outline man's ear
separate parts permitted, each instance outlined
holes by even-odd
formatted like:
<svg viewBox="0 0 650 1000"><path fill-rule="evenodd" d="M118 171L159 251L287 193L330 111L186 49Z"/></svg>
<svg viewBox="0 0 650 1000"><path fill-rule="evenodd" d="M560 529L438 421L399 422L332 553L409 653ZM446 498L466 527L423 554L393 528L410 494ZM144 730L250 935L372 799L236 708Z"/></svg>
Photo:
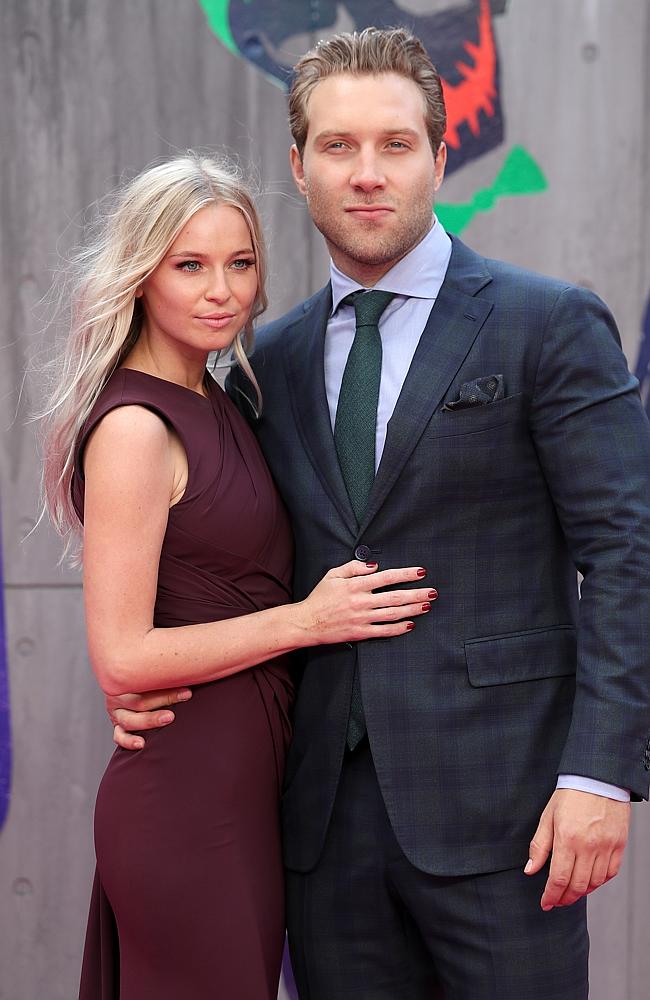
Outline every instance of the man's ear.
<svg viewBox="0 0 650 1000"><path fill-rule="evenodd" d="M290 164L291 170L295 184L301 194L306 197L306 188L303 165L301 156L296 145L294 143L290 149Z"/></svg>
<svg viewBox="0 0 650 1000"><path fill-rule="evenodd" d="M434 190L437 191L441 185L444 177L445 169L447 158L447 148L445 143L441 141L435 159L434 173L435 177Z"/></svg>

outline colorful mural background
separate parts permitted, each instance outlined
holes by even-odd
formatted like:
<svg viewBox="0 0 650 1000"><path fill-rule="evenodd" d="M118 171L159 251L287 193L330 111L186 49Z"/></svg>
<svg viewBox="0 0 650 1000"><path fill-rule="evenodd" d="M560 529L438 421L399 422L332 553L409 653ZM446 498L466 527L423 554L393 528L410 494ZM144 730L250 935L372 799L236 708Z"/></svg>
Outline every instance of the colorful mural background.
<svg viewBox="0 0 650 1000"><path fill-rule="evenodd" d="M411 29L422 41L442 77L448 120L445 138L448 150L447 175L504 144L505 124L501 99L499 54L492 19L505 13L508 0L474 0L462 7L454 6L435 13L418 15L391 0L349 0L343 3L321 0L300 4L286 0L199 0L213 32L228 49L251 63L279 86L288 88L292 75L292 66L282 61L279 53L288 40L305 33L332 33L343 10L358 30L371 25L381 27L402 25ZM548 187L542 171L524 147L516 145L508 150L494 180L460 204L438 203L435 209L443 224L458 235L478 212L490 212L500 198L538 193Z"/></svg>

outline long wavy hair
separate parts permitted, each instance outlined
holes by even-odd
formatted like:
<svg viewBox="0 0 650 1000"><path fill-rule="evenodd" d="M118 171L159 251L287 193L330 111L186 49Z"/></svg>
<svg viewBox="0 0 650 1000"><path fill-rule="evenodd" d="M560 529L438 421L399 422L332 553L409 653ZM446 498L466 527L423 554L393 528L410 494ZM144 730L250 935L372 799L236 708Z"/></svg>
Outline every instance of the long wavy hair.
<svg viewBox="0 0 650 1000"><path fill-rule="evenodd" d="M141 331L144 315L141 300L135 294L142 282L154 271L188 220L201 209L212 204L233 206L242 213L249 229L255 255L258 284L256 297L246 326L236 336L232 351L256 390L258 412L261 407L261 392L247 358L253 343L253 322L267 307L266 285L267 263L259 216L249 189L234 165L192 151L148 168L118 190L97 223L94 238L73 257L68 285L70 298L70 329L62 355L55 361L56 377L52 391L38 417L43 423L43 465L42 486L44 510L65 542L63 556L78 564L81 550L81 525L70 499L76 440L106 382L133 347Z"/></svg>

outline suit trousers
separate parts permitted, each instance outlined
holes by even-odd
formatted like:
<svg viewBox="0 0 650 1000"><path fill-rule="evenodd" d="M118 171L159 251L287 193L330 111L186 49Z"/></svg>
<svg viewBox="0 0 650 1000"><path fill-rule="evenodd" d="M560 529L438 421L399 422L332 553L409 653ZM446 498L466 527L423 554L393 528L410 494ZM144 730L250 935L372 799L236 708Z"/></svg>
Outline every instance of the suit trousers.
<svg viewBox="0 0 650 1000"><path fill-rule="evenodd" d="M544 913L539 904L548 869L533 877L525 876L520 868L460 877L439 877L419 870L408 861L395 839L380 791L368 742L365 738L361 745L346 756L324 850L315 868L306 873L287 871L287 914L291 957L301 1000L550 1000L586 1000L588 993L588 936L586 922L586 900Z"/></svg>

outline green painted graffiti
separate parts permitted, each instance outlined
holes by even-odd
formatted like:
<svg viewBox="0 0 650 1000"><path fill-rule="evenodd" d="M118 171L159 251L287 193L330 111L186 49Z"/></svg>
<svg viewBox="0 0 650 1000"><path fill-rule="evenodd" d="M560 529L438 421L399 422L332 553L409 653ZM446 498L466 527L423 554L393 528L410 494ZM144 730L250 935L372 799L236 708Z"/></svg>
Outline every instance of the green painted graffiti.
<svg viewBox="0 0 650 1000"><path fill-rule="evenodd" d="M230 0L199 0L200 6L202 7L207 19L210 28L214 33L229 50L236 54L240 54L237 46L231 32L229 21L229 14Z"/></svg>
<svg viewBox="0 0 650 1000"><path fill-rule="evenodd" d="M523 146L516 145L510 150L500 170L492 184L478 190L467 203L439 203L436 207L436 212L444 227L458 235L472 220L477 213L490 211L500 198L520 195L535 194L547 189L548 184L539 166Z"/></svg>

